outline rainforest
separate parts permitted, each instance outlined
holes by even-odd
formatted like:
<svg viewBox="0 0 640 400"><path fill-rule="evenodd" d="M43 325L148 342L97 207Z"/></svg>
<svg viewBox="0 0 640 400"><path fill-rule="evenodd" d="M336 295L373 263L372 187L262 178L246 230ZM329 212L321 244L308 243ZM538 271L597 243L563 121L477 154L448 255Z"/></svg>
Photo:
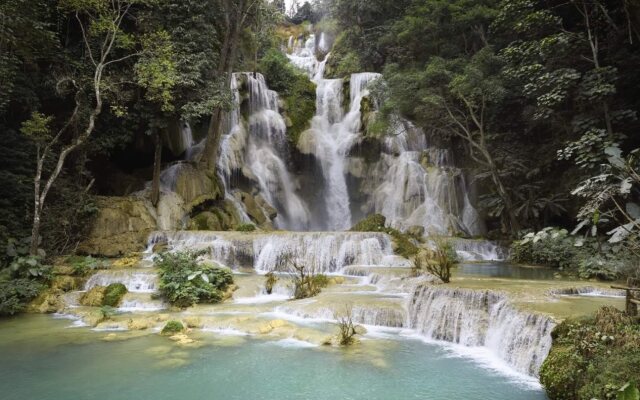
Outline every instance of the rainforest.
<svg viewBox="0 0 640 400"><path fill-rule="evenodd" d="M640 3L632 0L0 0L0 396L4 399L303 399L640 400L640 69Z"/></svg>

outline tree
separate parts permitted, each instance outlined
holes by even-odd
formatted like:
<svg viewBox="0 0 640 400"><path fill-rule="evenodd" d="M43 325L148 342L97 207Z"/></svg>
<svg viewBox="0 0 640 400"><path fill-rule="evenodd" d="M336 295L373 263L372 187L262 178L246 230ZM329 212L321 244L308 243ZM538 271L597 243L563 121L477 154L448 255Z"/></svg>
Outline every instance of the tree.
<svg viewBox="0 0 640 400"><path fill-rule="evenodd" d="M74 77L66 77L59 80L57 85L60 91L70 90L74 97L75 107L60 129L53 135L50 126L54 119L37 112L33 113L31 118L23 124L22 132L33 140L37 148L37 164L34 182L34 197L33 218L30 253L36 256L38 249L42 214L47 196L62 171L68 156L74 151L86 143L94 132L97 120L102 112L105 99L105 88L108 84L106 73L111 66L138 55L135 49L132 37L123 30L123 25L127 19L131 17L132 7L137 4L144 4L147 0L116 0L112 2L98 2L87 0L63 0L60 4L61 9L73 18L79 26L86 53L83 60L87 74ZM51 155L56 159L55 166L47 178L43 178L45 163ZM63 140L72 127L81 130L67 144L63 144Z"/></svg>
<svg viewBox="0 0 640 400"><path fill-rule="evenodd" d="M230 88L231 77L238 53L242 31L251 24L251 17L258 14L262 5L262 0L222 0L220 4L220 12L222 16L223 23L220 29L223 39L219 54L219 61L216 75L223 77L223 86L226 91ZM218 154L223 125L223 115L227 104L218 104L212 113L203 151L199 162L200 168L212 171L216 169Z"/></svg>

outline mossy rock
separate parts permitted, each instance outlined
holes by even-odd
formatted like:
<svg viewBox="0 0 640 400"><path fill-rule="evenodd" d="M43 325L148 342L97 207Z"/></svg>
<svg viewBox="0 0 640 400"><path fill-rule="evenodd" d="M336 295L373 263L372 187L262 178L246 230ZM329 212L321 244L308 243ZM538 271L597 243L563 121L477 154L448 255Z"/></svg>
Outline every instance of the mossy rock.
<svg viewBox="0 0 640 400"><path fill-rule="evenodd" d="M350 231L363 232L380 232L385 233L391 236L393 240L394 252L402 257L409 258L417 254L419 250L417 246L412 241L409 235L401 232L396 229L385 226L386 222L386 218L380 214L372 214L357 223Z"/></svg>
<svg viewBox="0 0 640 400"><path fill-rule="evenodd" d="M95 286L83 295L80 300L80 304L84 306L94 307L98 307L102 306L103 301L105 292L107 287L99 286Z"/></svg>
<svg viewBox="0 0 640 400"><path fill-rule="evenodd" d="M184 326L180 321L172 320L166 323L161 332L161 334L167 336L171 336L180 333L184 331Z"/></svg>
<svg viewBox="0 0 640 400"><path fill-rule="evenodd" d="M122 299L128 292L128 291L125 285L121 283L115 283L106 287L102 303L103 306L117 307L121 304Z"/></svg>

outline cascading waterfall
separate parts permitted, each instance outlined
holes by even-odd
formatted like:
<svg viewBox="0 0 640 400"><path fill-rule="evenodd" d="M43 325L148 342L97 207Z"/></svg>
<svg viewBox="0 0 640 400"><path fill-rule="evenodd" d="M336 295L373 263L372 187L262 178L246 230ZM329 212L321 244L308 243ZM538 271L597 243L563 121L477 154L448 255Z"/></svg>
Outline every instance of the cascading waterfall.
<svg viewBox="0 0 640 400"><path fill-rule="evenodd" d="M149 248L163 242L171 252L190 249L208 250L212 260L232 268L252 268L261 273L276 271L290 272L290 260L305 266L312 273L332 273L350 265L376 265L392 267L407 267L406 263L397 260L393 253L391 242L387 235L379 233L284 233L241 235L233 233L211 232L183 232L159 232L152 235L149 241Z"/></svg>
<svg viewBox="0 0 640 400"><path fill-rule="evenodd" d="M464 174L452 164L448 150L432 148L426 142L424 133L409 122L398 117L393 117L391 126L392 132L384 140L380 160L365 171L356 174L363 182L361 189L370 199L360 207L363 214L382 213L393 227L404 229L414 226L422 226L426 233L451 234L458 232L474 235L481 233L483 228L481 219L470 201ZM324 198L327 220L322 229L334 230L345 229L351 224L352 217L347 174L359 162L356 157L350 157L350 152L363 138L361 105L364 98L369 95L368 86L382 76L375 73L357 73L350 76L350 98L348 113L343 113L343 79L324 79L324 69L330 54L322 61L316 60L316 53L325 54L330 50L321 48L323 34L318 41L312 34L303 47L293 48L288 56L292 63L307 73L317 86L317 110L311 124L311 129L303 134L304 149L315 156L323 172L324 184Z"/></svg>
<svg viewBox="0 0 640 400"><path fill-rule="evenodd" d="M219 169L222 173L227 189L231 187L233 174L239 171L256 181L261 195L279 211L275 221L277 227L293 230L303 230L308 227L309 213L306 206L296 193L293 179L288 170L285 162L287 151L286 125L278 110L278 94L267 87L264 77L260 74L242 73L233 75L231 86L234 96L234 109L228 116L229 133L222 140ZM249 94L248 103L249 119L245 127L240 114L242 104L240 95L241 81L245 83Z"/></svg>
<svg viewBox="0 0 640 400"><path fill-rule="evenodd" d="M540 367L551 347L551 331L555 324L550 318L537 314L521 312L509 304L505 296L489 291L478 291L463 289L452 289L427 285L418 285L409 303L407 326L416 330L427 338L455 343L470 347L485 346L511 366L520 372L536 377Z"/></svg>

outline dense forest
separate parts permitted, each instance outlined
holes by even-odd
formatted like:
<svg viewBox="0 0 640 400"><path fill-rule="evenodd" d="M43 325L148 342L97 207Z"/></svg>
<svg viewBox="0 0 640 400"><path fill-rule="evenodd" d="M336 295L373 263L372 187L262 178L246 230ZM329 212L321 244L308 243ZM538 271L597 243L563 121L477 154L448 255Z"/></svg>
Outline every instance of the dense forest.
<svg viewBox="0 0 640 400"><path fill-rule="evenodd" d="M615 281L638 287L640 274L640 4L633 0L322 0L286 7L283 1L242 0L2 0L0 8L0 248L0 316L18 313L52 281L51 263L59 256L97 256L81 248L106 200L142 193L154 208L160 206L162 169L186 157L180 135L187 123L202 142L197 157L188 163L207 183L211 196L194 204L186 217L194 230L214 230L197 215L212 215L228 188L219 170L220 147L228 130L227 116L234 109L233 73L262 73L270 89L279 92L287 127L289 169L300 170L311 162L300 144L316 110L315 84L288 61L291 45L321 34L331 44L315 54L326 62L325 77L348 81L353 74L367 71L381 74L361 104L368 112L359 146L371 166L387 139L397 136L399 118L422 130L427 142L450 150L473 189L474 204L486 225L482 237L509 247L513 262L546 266L580 279ZM411 249L402 256L413 257L418 252L412 232L384 227L384 219L372 229L388 233ZM254 230L253 224L266 227L264 212L249 213L251 224L220 223L221 230ZM553 398L561 398L571 391L546 377ZM617 320L610 323L631 326L634 322ZM559 364L567 361L554 352ZM548 374L563 374L548 367Z"/></svg>

